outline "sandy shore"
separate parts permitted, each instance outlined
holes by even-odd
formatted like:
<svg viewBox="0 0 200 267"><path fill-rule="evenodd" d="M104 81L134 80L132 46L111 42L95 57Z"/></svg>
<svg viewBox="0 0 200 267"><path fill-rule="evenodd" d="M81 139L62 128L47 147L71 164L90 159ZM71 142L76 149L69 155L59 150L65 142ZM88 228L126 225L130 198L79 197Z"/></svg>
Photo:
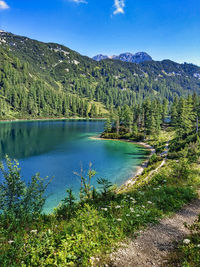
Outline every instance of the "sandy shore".
<svg viewBox="0 0 200 267"><path fill-rule="evenodd" d="M90 137L90 139L99 140L103 140L120 141L127 142L138 145L142 146L149 150L151 152L148 158L139 166L138 167L136 172L133 177L130 178L117 189L117 191L122 191L120 190L125 189L129 187L130 186L134 185L136 181L136 178L142 174L144 170L148 165L149 161L149 158L155 153L155 149L151 146L148 144L144 142L137 142L127 139L110 139L102 138L99 136L93 136L95 137Z"/></svg>

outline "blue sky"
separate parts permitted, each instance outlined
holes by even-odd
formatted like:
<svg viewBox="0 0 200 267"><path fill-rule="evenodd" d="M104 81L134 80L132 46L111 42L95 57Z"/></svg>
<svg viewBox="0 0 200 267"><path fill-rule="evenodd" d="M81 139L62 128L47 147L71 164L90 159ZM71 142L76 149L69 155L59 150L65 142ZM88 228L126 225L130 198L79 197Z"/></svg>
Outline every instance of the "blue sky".
<svg viewBox="0 0 200 267"><path fill-rule="evenodd" d="M30 37L39 40L47 42L55 42L63 44L72 49L84 55L93 56L100 53L109 55L118 54L124 52L133 52L144 51L148 53L156 60L160 60L168 58L178 62L188 62L200 65L200 0L105 0L8 0L0 1L0 28L13 33Z"/></svg>

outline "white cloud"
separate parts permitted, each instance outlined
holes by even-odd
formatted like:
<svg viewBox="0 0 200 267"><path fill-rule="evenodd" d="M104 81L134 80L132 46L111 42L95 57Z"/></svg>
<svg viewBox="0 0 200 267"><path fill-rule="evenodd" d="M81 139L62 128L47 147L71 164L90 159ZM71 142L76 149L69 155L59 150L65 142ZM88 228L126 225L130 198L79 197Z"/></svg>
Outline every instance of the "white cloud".
<svg viewBox="0 0 200 267"><path fill-rule="evenodd" d="M113 13L114 15L118 14L122 13L120 14L124 14L125 0L114 0L114 5L115 9Z"/></svg>
<svg viewBox="0 0 200 267"><path fill-rule="evenodd" d="M9 9L9 8L8 4L4 1L0 1L0 10L4 10Z"/></svg>
<svg viewBox="0 0 200 267"><path fill-rule="evenodd" d="M79 4L79 3L83 3L87 4L87 1L83 0L69 0L72 2Z"/></svg>

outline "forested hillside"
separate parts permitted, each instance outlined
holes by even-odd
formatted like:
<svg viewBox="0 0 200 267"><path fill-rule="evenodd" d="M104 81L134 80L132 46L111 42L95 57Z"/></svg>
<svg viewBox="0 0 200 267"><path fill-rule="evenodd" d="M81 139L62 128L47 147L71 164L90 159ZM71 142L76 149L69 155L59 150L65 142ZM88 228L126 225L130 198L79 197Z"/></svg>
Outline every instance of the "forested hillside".
<svg viewBox="0 0 200 267"><path fill-rule="evenodd" d="M162 100L166 98L171 101L177 96L185 96L189 94L200 93L200 67L190 64L180 64L167 60L160 62L152 61L138 64L106 59L100 62L95 61L79 54L62 45L51 43L44 43L33 40L1 31L0 34L0 119L6 119L48 117L69 117L73 116L88 117L103 117L111 110L123 105L133 106L142 103L144 99L157 99Z"/></svg>

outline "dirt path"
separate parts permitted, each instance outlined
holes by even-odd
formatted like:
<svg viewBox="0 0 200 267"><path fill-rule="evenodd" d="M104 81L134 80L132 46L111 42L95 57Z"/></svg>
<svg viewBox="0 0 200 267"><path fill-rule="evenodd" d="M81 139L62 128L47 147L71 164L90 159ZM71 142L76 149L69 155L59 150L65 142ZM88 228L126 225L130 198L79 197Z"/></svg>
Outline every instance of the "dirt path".
<svg viewBox="0 0 200 267"><path fill-rule="evenodd" d="M166 266L166 259L168 254L174 247L174 242L182 240L189 232L184 226L184 222L192 224L200 213L200 199L197 199L188 205L184 207L178 212L176 214L169 218L162 219L159 224L149 228L147 231L142 232L140 236L133 240L129 240L125 247L119 249L111 255L111 262L109 266L122 267L137 267Z"/></svg>

